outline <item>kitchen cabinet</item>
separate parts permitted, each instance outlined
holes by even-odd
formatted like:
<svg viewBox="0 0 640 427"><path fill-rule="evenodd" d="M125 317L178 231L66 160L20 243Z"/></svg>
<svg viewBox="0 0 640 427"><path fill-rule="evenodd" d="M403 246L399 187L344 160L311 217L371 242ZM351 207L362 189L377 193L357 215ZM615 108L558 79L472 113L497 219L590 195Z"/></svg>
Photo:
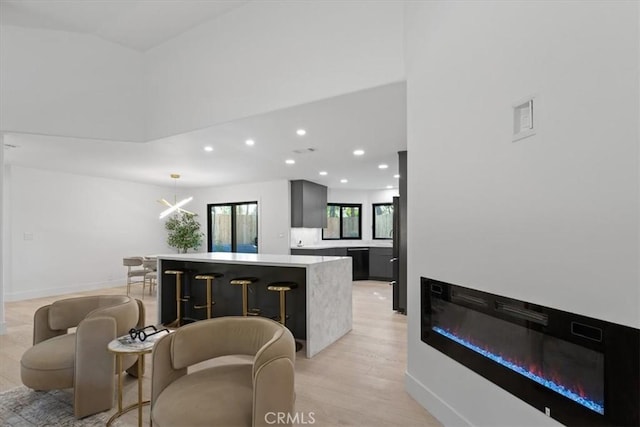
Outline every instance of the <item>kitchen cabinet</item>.
<svg viewBox="0 0 640 427"><path fill-rule="evenodd" d="M307 180L294 180L290 182L291 186L291 227L314 228L326 228L327 224L327 187Z"/></svg>
<svg viewBox="0 0 640 427"><path fill-rule="evenodd" d="M351 247L346 249L347 255L352 258L352 270L353 280L365 280L369 279L370 272L369 271L369 247Z"/></svg>
<svg viewBox="0 0 640 427"><path fill-rule="evenodd" d="M356 246L352 247L312 248L291 248L291 255L335 256L339 256L343 257L348 256L352 258L352 272L353 280L392 280L393 264L391 261L392 257L392 247Z"/></svg>
<svg viewBox="0 0 640 427"><path fill-rule="evenodd" d="M329 248L330 252L329 256L347 256L347 248L345 247L341 247L343 248Z"/></svg>
<svg viewBox="0 0 640 427"><path fill-rule="evenodd" d="M293 249L292 247L291 251L291 255L301 255L324 256L334 256L332 252L332 248L317 249L305 248Z"/></svg>
<svg viewBox="0 0 640 427"><path fill-rule="evenodd" d="M391 280L393 273L393 263L391 262L392 256L392 248L375 247L371 247L369 251L369 278L377 280Z"/></svg>

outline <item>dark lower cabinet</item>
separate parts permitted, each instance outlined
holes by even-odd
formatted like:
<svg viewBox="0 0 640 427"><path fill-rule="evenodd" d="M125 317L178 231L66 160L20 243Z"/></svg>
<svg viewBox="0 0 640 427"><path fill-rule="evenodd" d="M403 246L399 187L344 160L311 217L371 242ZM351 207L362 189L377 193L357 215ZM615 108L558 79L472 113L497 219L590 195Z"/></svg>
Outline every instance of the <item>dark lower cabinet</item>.
<svg viewBox="0 0 640 427"><path fill-rule="evenodd" d="M369 278L377 280L391 280L393 275L393 263L391 262L392 256L392 248L371 247L369 251Z"/></svg>
<svg viewBox="0 0 640 427"><path fill-rule="evenodd" d="M353 280L365 280L369 279L376 280L392 280L393 273L392 252L392 248L382 247L342 247L338 248L324 248L320 249L302 248L291 248L291 255L335 256L348 256L352 257Z"/></svg>
<svg viewBox="0 0 640 427"><path fill-rule="evenodd" d="M352 270L353 280L365 280L369 279L369 247L365 248L347 248L346 252L348 256L352 258Z"/></svg>

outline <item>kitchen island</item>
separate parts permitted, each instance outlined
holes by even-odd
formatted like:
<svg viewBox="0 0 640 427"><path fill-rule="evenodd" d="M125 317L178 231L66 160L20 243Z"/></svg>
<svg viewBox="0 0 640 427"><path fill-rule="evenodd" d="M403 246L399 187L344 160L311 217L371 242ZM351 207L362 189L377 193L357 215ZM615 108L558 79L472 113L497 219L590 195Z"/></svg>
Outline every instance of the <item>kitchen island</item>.
<svg viewBox="0 0 640 427"><path fill-rule="evenodd" d="M206 319L206 310L198 308L206 304L206 281L194 279L197 274L218 273L224 275L213 282L213 304L212 317L242 315L242 292L240 286L230 285L230 281L239 277L254 277L259 280L249 287L249 308L258 308L261 316L274 317L279 314L279 294L266 289L268 284L277 281L295 282L299 287L286 293L287 325L297 340L304 341L305 355L310 358L350 331L352 327L352 303L351 258L344 257L232 253L194 253L158 255L158 323L169 323L177 317L175 276L163 273L168 270L180 270L185 272L182 277L182 294L185 300L181 303L182 317L192 321Z"/></svg>

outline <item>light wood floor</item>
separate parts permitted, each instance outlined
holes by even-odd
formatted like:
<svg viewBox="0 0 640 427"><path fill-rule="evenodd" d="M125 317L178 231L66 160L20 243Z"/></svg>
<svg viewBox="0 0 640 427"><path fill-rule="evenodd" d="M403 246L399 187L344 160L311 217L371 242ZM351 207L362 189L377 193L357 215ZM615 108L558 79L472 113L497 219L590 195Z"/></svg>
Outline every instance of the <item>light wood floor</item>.
<svg viewBox="0 0 640 427"><path fill-rule="evenodd" d="M340 340L311 359L299 356L296 361L296 410L308 425L313 417L315 426L441 426L439 422L426 411L404 391L404 373L406 365L406 317L391 310L391 288L386 282L354 281L353 330ZM4 391L21 385L19 362L21 354L32 345L32 318L36 308L62 298L57 296L53 297L6 303L7 334L0 336L0 391ZM146 294L144 300L147 311L147 324L155 324L157 318L156 297ZM125 376L125 405L138 399L135 379ZM126 292L125 286L64 296L66 297L99 294L122 294ZM149 396L151 363L147 355L147 370L144 377L143 388L146 400ZM125 425L137 425L137 411L121 417ZM132 291L132 296L140 298L141 294L139 286ZM144 410L144 422L148 426L148 405Z"/></svg>

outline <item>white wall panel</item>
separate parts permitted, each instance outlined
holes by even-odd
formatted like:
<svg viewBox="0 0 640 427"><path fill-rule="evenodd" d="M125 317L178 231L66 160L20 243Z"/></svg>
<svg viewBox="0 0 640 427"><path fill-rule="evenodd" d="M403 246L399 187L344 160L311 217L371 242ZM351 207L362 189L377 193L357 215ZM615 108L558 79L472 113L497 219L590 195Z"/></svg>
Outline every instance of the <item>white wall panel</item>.
<svg viewBox="0 0 640 427"><path fill-rule="evenodd" d="M407 11L408 142L409 164L408 200L409 222L409 322L408 387L419 401L451 424L500 425L546 425L555 423L534 409L420 342L419 276L425 276L636 327L640 326L639 246L639 163L638 2L587 2L446 2L410 3ZM534 117L539 128L537 135L512 143L512 103L535 93Z"/></svg>
<svg viewBox="0 0 640 427"><path fill-rule="evenodd" d="M152 139L201 128L227 121L402 80L405 76L402 54L403 32L403 2L391 1L308 2L270 1L266 2L251 2L185 33L145 53L149 134Z"/></svg>
<svg viewBox="0 0 640 427"><path fill-rule="evenodd" d="M122 266L122 257L139 256L171 252L165 243L166 233L158 215L162 208L155 200L173 191L159 187L114 180L46 171L13 166L10 169L10 236L10 276L5 287L5 299L10 301L125 284L126 280L126 268Z"/></svg>
<svg viewBox="0 0 640 427"><path fill-rule="evenodd" d="M0 127L1 131L132 141L141 141L145 139L146 127L144 110L143 58L140 53L92 36L67 32L7 26L3 25L0 29Z"/></svg>

